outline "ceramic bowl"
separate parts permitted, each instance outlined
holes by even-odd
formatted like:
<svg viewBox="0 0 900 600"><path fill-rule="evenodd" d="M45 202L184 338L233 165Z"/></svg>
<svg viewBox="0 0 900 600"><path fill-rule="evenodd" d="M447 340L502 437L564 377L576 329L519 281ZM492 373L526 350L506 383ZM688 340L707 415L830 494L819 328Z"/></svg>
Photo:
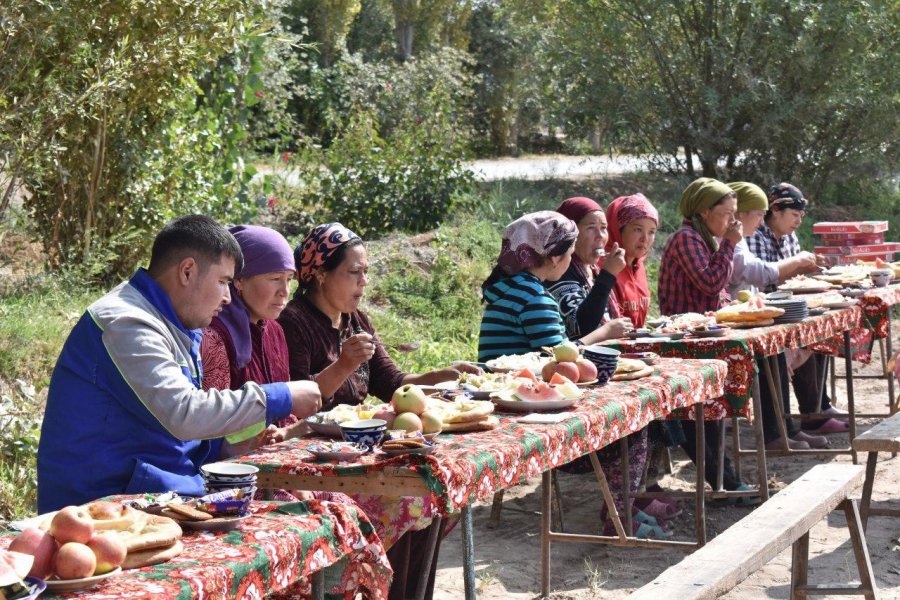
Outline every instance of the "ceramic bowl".
<svg viewBox="0 0 900 600"><path fill-rule="evenodd" d="M256 478L259 469L252 465L238 463L222 462L217 462L204 465L200 467L201 474L205 480L210 482L235 483L241 483Z"/></svg>
<svg viewBox="0 0 900 600"><path fill-rule="evenodd" d="M370 449L380 444L384 437L387 427L386 421L379 419L366 419L342 423L340 426L343 439L347 442L364 445Z"/></svg>
<svg viewBox="0 0 900 600"><path fill-rule="evenodd" d="M594 364L597 369L597 385L602 385L606 384L611 376L615 373L619 356L621 352L617 350L603 346L598 346L588 346L583 349L583 356Z"/></svg>
<svg viewBox="0 0 900 600"><path fill-rule="evenodd" d="M892 279L893 273L888 271L882 271L874 270L870 273L870 277L876 287L883 287L888 285Z"/></svg>

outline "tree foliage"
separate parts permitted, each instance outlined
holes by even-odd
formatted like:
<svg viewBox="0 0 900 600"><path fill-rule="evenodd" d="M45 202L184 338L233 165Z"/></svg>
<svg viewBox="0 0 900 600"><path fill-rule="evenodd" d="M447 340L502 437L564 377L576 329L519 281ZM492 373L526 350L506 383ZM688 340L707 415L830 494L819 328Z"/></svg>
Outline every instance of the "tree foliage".
<svg viewBox="0 0 900 600"><path fill-rule="evenodd" d="M192 211L226 214L240 203L251 171L243 167L241 150L248 107L258 102L259 73L255 69L262 47L261 15L250 0L134 0L104 4L87 0L49 1L11 0L0 5L3 41L0 47L0 155L6 161L2 169L24 182L33 192L28 207L52 264L97 266L99 276L132 269L151 232L170 216Z"/></svg>

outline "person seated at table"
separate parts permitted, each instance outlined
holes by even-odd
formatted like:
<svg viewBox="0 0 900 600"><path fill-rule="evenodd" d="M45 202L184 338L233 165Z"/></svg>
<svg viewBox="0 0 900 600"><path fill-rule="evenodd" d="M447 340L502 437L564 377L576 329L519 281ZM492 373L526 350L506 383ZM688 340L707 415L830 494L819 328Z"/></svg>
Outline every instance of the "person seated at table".
<svg viewBox="0 0 900 600"><path fill-rule="evenodd" d="M290 286L295 274L293 254L289 244L280 233L270 228L252 225L240 225L228 229L240 245L245 263L230 285L231 300L204 331L201 347L204 389L239 389L248 382L263 384L290 381L287 346L282 328L276 320L288 302ZM228 455L241 454L255 446L302 435L308 431L308 426L290 414L234 448L226 442L224 453Z"/></svg>
<svg viewBox="0 0 900 600"><path fill-rule="evenodd" d="M311 379L317 383L322 393L324 410L340 404L360 404L370 394L388 403L396 389L405 384L431 385L460 378L460 372L481 373L480 369L468 363L458 363L453 366L418 374L403 373L386 352L366 314L358 309L368 282L368 258L362 240L354 233L339 223L329 223L316 226L294 251L299 287L278 320L284 330L287 343L290 373L293 379Z"/></svg>
<svg viewBox="0 0 900 600"><path fill-rule="evenodd" d="M800 190L789 183L778 183L768 191L768 208L762 224L747 240L750 251L761 260L775 262L799 256L811 260L814 256L802 251L795 232L802 222L808 202ZM801 413L806 414L819 412L833 416L825 419L802 420L801 429L811 434L846 432L849 426L846 420L839 419L847 413L832 406L825 389L827 355L800 350L787 352L788 365L798 364L793 368L792 383Z"/></svg>
<svg viewBox="0 0 900 600"><path fill-rule="evenodd" d="M109 495L173 491L186 495L202 496L205 487L198 468L206 462L218 460L223 436L234 442L242 441L247 435L291 414L302 418L317 412L321 399L317 385L306 380L262 385L249 382L237 390L201 390L200 344L203 329L230 301L229 282L242 266L243 256L234 236L208 216L192 215L172 220L155 237L148 269L139 268L132 277L89 306L66 340L51 379L38 450L38 510L42 513Z"/></svg>
<svg viewBox="0 0 900 600"><path fill-rule="evenodd" d="M356 234L339 223L316 225L294 251L299 287L278 318L287 342L289 371L292 378L314 380L320 388L325 410L340 404L359 405L371 394L388 403L397 388L406 383L428 385L459 378L461 372L482 373L477 367L466 363L417 375L402 372L384 350L367 316L359 307L368 279L368 261L365 246ZM356 495L352 498L373 520L388 551L388 558L397 573L405 560L404 549L409 543L409 572L415 574L423 557L434 508L425 499ZM440 535L432 563L426 597L432 596L440 541ZM406 596L411 596L417 583L415 576L407 580ZM390 597L403 597L404 591L393 586Z"/></svg>
<svg viewBox="0 0 900 600"><path fill-rule="evenodd" d="M585 197L575 197L564 200L556 210L576 223L578 232L570 266L558 281L544 281L545 287L558 302L564 320L567 336L572 339L578 339L583 331L594 331L602 321L603 336L612 339L620 337L632 324L628 318L611 317L607 307L617 274L625 267L625 251L614 244L603 257L608 240L607 219L602 207L592 199ZM632 492L636 492L640 486L647 457L647 428L627 436L630 472L627 476L621 471L620 444L612 444L596 453L608 481L619 513L624 515L626 510L620 491L628 484ZM675 512L657 503L652 510L658 507L666 510L640 514L635 510L633 528L637 537L666 537L669 533L661 528L656 518L670 518ZM573 473L593 472L588 456L563 466L562 470ZM613 524L605 518L604 532L610 534L614 532Z"/></svg>
<svg viewBox="0 0 900 600"><path fill-rule="evenodd" d="M733 262L734 269L728 287L731 296L736 297L739 291L754 288L764 290L798 274L818 271L815 256L809 253L802 253L774 262L764 261L750 252L745 237L735 247ZM735 182L726 184L737 193L737 209L735 216L742 223L744 231L751 234L759 228L768 209L768 200L764 191L754 184L746 182ZM778 426L773 397L767 383L763 380L760 386L760 392L764 437L767 448L778 449L783 444ZM814 436L800 430L792 419L784 418L789 448L796 449L822 448L828 445L828 440L823 436ZM779 353L776 358L780 375L779 382L785 415L790 414L788 372L784 353ZM765 357L761 357L756 360L758 373L763 373Z"/></svg>
<svg viewBox="0 0 900 600"><path fill-rule="evenodd" d="M660 310L664 315L674 315L687 312L703 313L717 310L730 301L726 288L733 270L732 261L735 246L743 236L742 223L734 218L736 207L736 196L733 190L720 181L709 178L699 178L687 186L681 197L679 209L684 219L680 228L670 236L664 248L660 269L658 290ZM705 479L714 487L717 482L719 430L715 421L705 421ZM723 465L723 486L726 491L749 491L751 488L739 480L732 470L729 459L725 455ZM681 445L692 461L696 462L695 449L696 434L694 421L685 420L681 422L686 441ZM739 497L736 503L746 505L759 502L758 497Z"/></svg>
<svg viewBox="0 0 900 600"><path fill-rule="evenodd" d="M609 232L606 247L607 253L618 247L624 251L625 267L618 273L612 290L611 303L615 312L629 319L635 328L645 327L651 302L650 290L644 262L654 243L659 224L658 211L643 194L637 193L617 198L610 203L606 211ZM678 446L683 436L678 422L657 421L650 424L647 430L647 445L648 453L666 446ZM657 517L670 518L680 512L677 499L662 497L657 499L638 500L634 503L643 511ZM647 491L659 492L663 491L657 483L647 485Z"/></svg>

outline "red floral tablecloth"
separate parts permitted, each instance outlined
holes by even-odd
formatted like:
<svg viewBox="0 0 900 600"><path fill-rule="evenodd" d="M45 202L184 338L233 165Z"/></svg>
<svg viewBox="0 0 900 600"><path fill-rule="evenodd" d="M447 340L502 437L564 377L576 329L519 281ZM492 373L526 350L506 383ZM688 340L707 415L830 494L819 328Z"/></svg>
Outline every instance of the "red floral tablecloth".
<svg viewBox="0 0 900 600"><path fill-rule="evenodd" d="M874 288L866 292L860 299L860 306L862 310L865 326L873 331L877 338L885 338L889 333L891 307L900 303L900 284L878 288Z"/></svg>
<svg viewBox="0 0 900 600"><path fill-rule="evenodd" d="M364 456L356 463L316 462L305 449L314 439L293 440L263 448L253 453L232 460L258 465L262 472L322 477L363 476L405 467L411 470L423 480L432 501L442 514L451 514L476 501L490 499L496 491L509 487L605 446L643 428L652 420L666 417L675 411L722 395L727 368L723 361L662 359L652 376L631 382L614 382L602 387L588 388L584 397L570 411L572 416L557 424L526 425L515 421L520 415L497 413L501 425L493 431L439 435L437 449L428 456L414 455L389 458L380 451Z"/></svg>
<svg viewBox="0 0 900 600"><path fill-rule="evenodd" d="M369 598L386 599L392 572L379 539L367 517L355 507L329 502L309 501L296 503L254 502L251 507L252 516L243 521L240 529L228 532L186 532L182 539L184 550L181 555L165 563L124 572L89 590L64 594L68 598L89 598L93 600L118 598L167 599L217 598L258 599L268 595L277 598L310 598L310 575L326 568L326 597L352 600L360 590L365 590ZM0 537L0 547L7 547L14 534L10 533Z"/></svg>
<svg viewBox="0 0 900 600"><path fill-rule="evenodd" d="M860 308L852 307L809 318L803 322L748 329L731 329L721 338L690 338L648 343L625 340L608 341L603 343L625 352L654 352L662 356L688 358L716 359L725 361L728 365L728 375L725 382L725 393L721 401L708 403L704 406L706 419L718 419L737 414L748 418L752 418L751 387L756 371L755 356L773 356L789 348L801 348L842 335L844 331L855 329L860 321Z"/></svg>

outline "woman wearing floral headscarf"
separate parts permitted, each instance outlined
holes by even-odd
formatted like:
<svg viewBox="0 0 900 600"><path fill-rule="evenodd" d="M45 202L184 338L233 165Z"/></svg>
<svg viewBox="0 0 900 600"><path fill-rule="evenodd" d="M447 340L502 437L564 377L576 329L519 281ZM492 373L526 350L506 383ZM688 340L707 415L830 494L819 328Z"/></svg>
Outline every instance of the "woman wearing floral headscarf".
<svg viewBox="0 0 900 600"><path fill-rule="evenodd" d="M699 178L687 186L682 195L679 208L684 220L680 228L670 236L665 246L660 267L658 291L660 310L665 316L689 312L702 313L720 308L731 299L725 291L733 270L732 262L735 245L743 238L742 223L734 218L737 205L735 192L722 182L709 178ZM707 445L705 450L707 482L714 486L717 478L719 429L714 421L704 422ZM741 482L734 473L726 455L723 467L723 485L726 490L750 491L750 487ZM681 447L695 461L695 423L687 420L681 422L686 439ZM758 503L758 497L739 497L736 502L743 505Z"/></svg>
<svg viewBox="0 0 900 600"><path fill-rule="evenodd" d="M459 378L459 370L481 371L466 364L417 375L403 373L385 352L367 316L358 308L369 278L367 254L361 238L338 222L316 226L294 251L299 288L279 318L287 339L290 372L292 379L310 379L317 382L321 391L324 411L338 404L360 404L370 394L389 402L395 389L406 383L431 384ZM418 575L427 542L427 527L432 523L433 507L423 498L373 496L357 494L352 498L371 518L388 551L388 557L396 572L400 572L404 560L409 559L409 573ZM389 597L408 597L414 594L417 577L409 576L405 592L396 581ZM426 597L432 596L438 552L436 548L432 563ZM404 552L405 544L399 542L401 534L409 538L409 553Z"/></svg>
<svg viewBox="0 0 900 600"><path fill-rule="evenodd" d="M321 389L324 411L338 404L360 404L369 394L388 402L397 388L406 383L429 385L458 378L461 370L480 372L475 368L464 364L420 374L404 374L392 360L379 342L373 326L359 307L368 279L368 258L362 239L338 222L316 226L295 250L299 288L279 319L287 337L291 379L313 379Z"/></svg>
<svg viewBox="0 0 900 600"><path fill-rule="evenodd" d="M636 328L643 327L646 321L650 304L650 293L644 261L653 245L659 224L658 212L642 193L617 198L608 206L606 214L609 230L609 234L606 246L608 252L617 247L622 248L624 252L625 266L617 275L613 291L613 296L619 311L624 317L628 317Z"/></svg>

